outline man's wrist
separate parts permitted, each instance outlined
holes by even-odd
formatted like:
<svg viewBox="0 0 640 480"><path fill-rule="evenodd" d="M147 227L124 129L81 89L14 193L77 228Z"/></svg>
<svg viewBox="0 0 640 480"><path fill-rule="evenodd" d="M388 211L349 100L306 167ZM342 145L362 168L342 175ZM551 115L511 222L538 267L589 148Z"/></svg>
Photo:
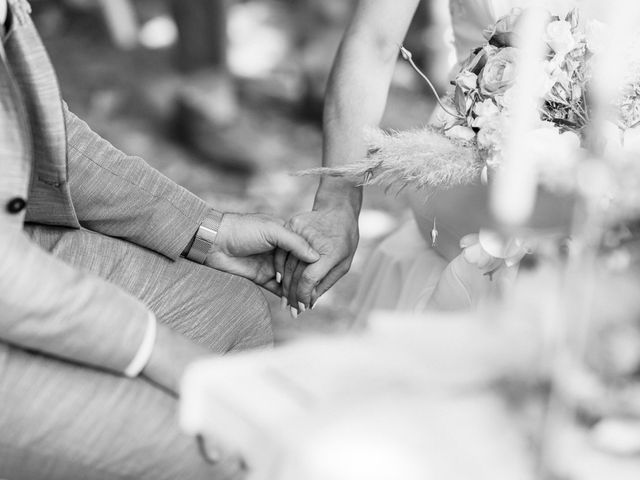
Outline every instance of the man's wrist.
<svg viewBox="0 0 640 480"><path fill-rule="evenodd" d="M204 264L205 260L213 245L217 236L224 214L214 209L210 209L205 216L188 247L185 249L184 256L188 259L197 263Z"/></svg>

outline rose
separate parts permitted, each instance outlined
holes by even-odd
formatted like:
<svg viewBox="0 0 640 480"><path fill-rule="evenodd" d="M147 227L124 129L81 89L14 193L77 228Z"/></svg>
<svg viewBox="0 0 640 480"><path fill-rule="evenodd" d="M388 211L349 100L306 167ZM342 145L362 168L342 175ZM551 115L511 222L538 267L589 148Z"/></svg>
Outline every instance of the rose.
<svg viewBox="0 0 640 480"><path fill-rule="evenodd" d="M483 33L484 37L488 40L490 44L500 47L507 47L514 46L517 25L522 11L518 9L513 9L510 13L502 17L493 25L486 29Z"/></svg>
<svg viewBox="0 0 640 480"><path fill-rule="evenodd" d="M494 55L488 59L487 63L479 76L479 87L482 94L491 97L503 93L511 87L515 83L517 71L516 66L518 52L517 48L507 47L500 50Z"/></svg>
<svg viewBox="0 0 640 480"><path fill-rule="evenodd" d="M476 88L478 79L477 75L471 72L467 71L463 71L458 74L455 80L456 85L460 87L465 92L472 90Z"/></svg>
<svg viewBox="0 0 640 480"><path fill-rule="evenodd" d="M485 45L485 46L472 52L465 62L464 61L461 67L461 71L467 71L477 75L479 74L486 64L487 59L498 51L497 47L490 45Z"/></svg>
<svg viewBox="0 0 640 480"><path fill-rule="evenodd" d="M476 118L472 122L472 126L477 128L481 128L489 122L493 118L500 114L500 110L496 104L492 100L488 99L481 102L476 103L474 107L474 111Z"/></svg>
<svg viewBox="0 0 640 480"><path fill-rule="evenodd" d="M558 21L554 21L548 24L545 33L544 40L556 54L563 56L575 48L576 44L576 41L573 35L571 24L566 21L560 20Z"/></svg>

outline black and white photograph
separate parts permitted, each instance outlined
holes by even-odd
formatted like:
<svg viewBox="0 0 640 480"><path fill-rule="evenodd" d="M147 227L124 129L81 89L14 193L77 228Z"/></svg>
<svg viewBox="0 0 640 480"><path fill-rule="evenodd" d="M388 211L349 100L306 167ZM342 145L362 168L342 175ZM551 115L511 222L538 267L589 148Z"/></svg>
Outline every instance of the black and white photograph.
<svg viewBox="0 0 640 480"><path fill-rule="evenodd" d="M640 1L623 0L0 0L0 480L640 480Z"/></svg>

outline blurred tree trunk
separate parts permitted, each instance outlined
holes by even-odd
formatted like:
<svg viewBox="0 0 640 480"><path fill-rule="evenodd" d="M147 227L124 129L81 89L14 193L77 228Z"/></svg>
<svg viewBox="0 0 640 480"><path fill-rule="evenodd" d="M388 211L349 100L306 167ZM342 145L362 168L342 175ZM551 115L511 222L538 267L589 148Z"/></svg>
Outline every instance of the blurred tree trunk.
<svg viewBox="0 0 640 480"><path fill-rule="evenodd" d="M129 0L98 0L98 3L103 13L112 41L121 49L128 50L135 48L138 42L138 25L136 13L133 6Z"/></svg>
<svg viewBox="0 0 640 480"><path fill-rule="evenodd" d="M171 4L173 13L179 30L179 39L177 51L177 62L180 69L187 73L202 69L226 69L227 28L226 15L226 0L173 0Z"/></svg>

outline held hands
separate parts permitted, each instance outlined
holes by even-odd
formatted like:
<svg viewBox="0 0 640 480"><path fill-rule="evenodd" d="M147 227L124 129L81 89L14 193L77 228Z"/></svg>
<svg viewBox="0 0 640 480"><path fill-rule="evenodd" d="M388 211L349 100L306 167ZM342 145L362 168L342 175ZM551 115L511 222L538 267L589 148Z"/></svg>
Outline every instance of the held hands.
<svg viewBox="0 0 640 480"><path fill-rule="evenodd" d="M277 295L282 295L281 285L276 280L276 271L274 267L274 253L277 249L293 256L308 264L313 264L321 257L301 236L285 228L284 221L267 215L259 214L238 214L228 213L223 216L215 242L208 254L205 264L216 269L244 277L250 280Z"/></svg>
<svg viewBox="0 0 640 480"><path fill-rule="evenodd" d="M329 207L312 211L295 216L287 224L288 228L305 238L320 256L319 260L311 264L303 258L279 248L275 255L275 268L282 276L283 306L287 303L292 306L292 314L312 307L318 299L344 275L348 272L359 240L358 223L357 223L359 207L355 210L346 204L337 204Z"/></svg>

